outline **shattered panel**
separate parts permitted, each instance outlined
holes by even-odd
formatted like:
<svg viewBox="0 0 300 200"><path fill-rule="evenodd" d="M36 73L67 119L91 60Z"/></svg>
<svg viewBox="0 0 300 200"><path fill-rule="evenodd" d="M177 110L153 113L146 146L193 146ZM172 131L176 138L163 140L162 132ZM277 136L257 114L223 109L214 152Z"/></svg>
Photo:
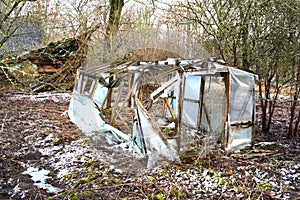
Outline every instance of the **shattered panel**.
<svg viewBox="0 0 300 200"><path fill-rule="evenodd" d="M139 116L137 120L140 120L139 127L138 125L137 130L140 134L140 136L144 141L144 143L147 154L148 159L147 166L150 167L154 165L159 161L167 160L170 161L174 161L178 160L177 152L176 150L176 146L174 146L174 141L172 144L172 142L168 140L164 140L159 134L153 127L147 116L143 111L142 109L138 108L137 110L138 116Z"/></svg>
<svg viewBox="0 0 300 200"><path fill-rule="evenodd" d="M100 107L104 101L107 91L107 88L102 85L99 83L97 83L97 85L95 93L93 97L93 101L97 104L98 107Z"/></svg>
<svg viewBox="0 0 300 200"><path fill-rule="evenodd" d="M214 133L216 136L220 138L223 130L223 126L226 102L225 89L225 84L223 78L219 73L218 76L204 76L204 83L205 85L203 97L202 112L200 129L210 133Z"/></svg>
<svg viewBox="0 0 300 200"><path fill-rule="evenodd" d="M228 71L228 67L217 63L185 60L181 62L168 60L155 62L122 63L117 66L103 66L81 71L78 77L77 82L69 108L70 118L84 131L91 135L96 134L104 134L111 144L123 144L135 157L144 159L149 167L153 166L159 161L179 161L179 155L188 149L194 142L196 137L202 139L203 148L225 138L228 143L228 150L235 148L243 148L244 141L248 142L253 130L248 121L253 119L253 98L253 93L243 93L243 91L254 90L255 85L253 75L248 73L244 73L237 69ZM225 107L228 105L226 93L226 87L230 87L230 108ZM225 77L229 72L233 73L230 84Z"/></svg>
<svg viewBox="0 0 300 200"><path fill-rule="evenodd" d="M76 124L85 134L90 135L96 132L99 132L105 123L105 121L100 117L98 109L97 110L93 101L87 97L82 96L79 94L73 93L71 98L69 107L68 114L72 122Z"/></svg>

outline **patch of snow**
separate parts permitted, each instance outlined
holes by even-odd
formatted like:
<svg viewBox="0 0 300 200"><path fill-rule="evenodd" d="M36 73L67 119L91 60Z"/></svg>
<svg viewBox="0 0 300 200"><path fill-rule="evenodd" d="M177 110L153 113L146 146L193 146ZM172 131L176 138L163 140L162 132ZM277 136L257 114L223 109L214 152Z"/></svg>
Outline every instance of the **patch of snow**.
<svg viewBox="0 0 300 200"><path fill-rule="evenodd" d="M61 191L62 190L58 188L53 186L50 184L46 183L46 179L50 178L51 177L47 176L50 172L51 171L43 169L39 170L38 168L33 167L29 167L27 170L22 173L23 174L29 174L34 182L34 186L35 185L40 188L44 189L49 193L55 193L55 194Z"/></svg>
<svg viewBox="0 0 300 200"><path fill-rule="evenodd" d="M30 98L30 100L35 101L45 101L50 99L51 100L56 103L57 103L61 102L62 98L63 100L67 100L72 96L68 93L52 93L54 94L48 93L42 93L35 95L31 95Z"/></svg>
<svg viewBox="0 0 300 200"><path fill-rule="evenodd" d="M34 101L46 101L51 100L56 103L62 102L62 100L67 101L69 100L71 96L70 93L55 93L43 92L45 93L33 94L29 94L31 95L25 94L21 94L15 95L9 98L13 100L22 99L27 99L29 96L29 100Z"/></svg>
<svg viewBox="0 0 300 200"><path fill-rule="evenodd" d="M18 178L16 186L13 188L11 197L13 197L20 192L21 192L21 190L19 186L19 180Z"/></svg>
<svg viewBox="0 0 300 200"><path fill-rule="evenodd" d="M44 155L51 155L54 153L52 152L58 151L64 148L61 146L49 146L51 147L44 148L40 148L38 149L41 154Z"/></svg>
<svg viewBox="0 0 300 200"><path fill-rule="evenodd" d="M98 152L87 144L88 143L88 139L79 139L81 140L72 141L70 145L66 145L59 151L49 151L51 156L47 163L49 165L59 172L58 173L56 177L61 178L65 175L69 174L73 169L77 169L81 168L78 166L85 166L85 163L87 163L91 160L100 160L105 161L106 159L105 155L99 155L99 152ZM108 159L109 155L107 155ZM46 149L49 148L48 146ZM52 148L51 146L50 149Z"/></svg>
<svg viewBox="0 0 300 200"><path fill-rule="evenodd" d="M277 143L275 142L258 142L260 143L256 143L255 146L255 147L260 146L264 146L273 145Z"/></svg>

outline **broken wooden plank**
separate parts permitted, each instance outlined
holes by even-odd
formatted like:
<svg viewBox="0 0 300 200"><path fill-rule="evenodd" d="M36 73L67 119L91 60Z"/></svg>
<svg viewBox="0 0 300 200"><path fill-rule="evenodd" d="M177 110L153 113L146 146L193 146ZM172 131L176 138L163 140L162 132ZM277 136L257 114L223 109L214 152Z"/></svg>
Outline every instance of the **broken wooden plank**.
<svg viewBox="0 0 300 200"><path fill-rule="evenodd" d="M167 107L168 108L173 120L174 120L174 123L176 121L176 117L170 104L168 100L169 99L165 97L164 100L165 103Z"/></svg>

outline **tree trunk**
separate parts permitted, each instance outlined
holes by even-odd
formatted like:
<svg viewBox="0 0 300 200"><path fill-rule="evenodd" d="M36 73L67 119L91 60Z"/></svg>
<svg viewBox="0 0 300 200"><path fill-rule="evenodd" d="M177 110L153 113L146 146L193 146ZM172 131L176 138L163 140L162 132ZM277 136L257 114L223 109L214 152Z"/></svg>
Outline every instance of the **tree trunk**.
<svg viewBox="0 0 300 200"><path fill-rule="evenodd" d="M293 97L293 102L291 108L291 114L289 123L288 136L289 139L293 138L295 135L294 136L293 131L296 135L296 131L297 131L300 119L300 110L299 113L298 118L295 124L295 127L293 127L294 120L295 116L295 110L297 105L298 99L300 95L300 85L299 87L300 79L300 66L299 64L298 68L296 84L295 93Z"/></svg>
<svg viewBox="0 0 300 200"><path fill-rule="evenodd" d="M297 75L298 93L298 99L300 95L300 85L299 87L300 83L300 55L299 58L299 62ZM298 116L297 121L296 121L294 129L294 135L296 136L298 129L298 127L300 123L300 111L299 109Z"/></svg>
<svg viewBox="0 0 300 200"><path fill-rule="evenodd" d="M245 24L245 25L244 29L243 27L242 36L241 35L243 44L242 48L243 52L242 53L242 69L248 69L250 64L249 65L248 54L248 34L249 36L248 24Z"/></svg>
<svg viewBox="0 0 300 200"><path fill-rule="evenodd" d="M106 29L106 38L110 38L111 36L115 35L119 28L119 26L121 15L122 9L124 5L124 0L110 0L109 2L110 6L110 10L109 17Z"/></svg>
<svg viewBox="0 0 300 200"><path fill-rule="evenodd" d="M260 101L261 107L262 117L261 115L262 123L262 130L266 129L265 128L266 120L266 116L265 112L266 114L266 109L264 103L264 99L262 97L262 84L260 81L258 85L259 87L259 91Z"/></svg>
<svg viewBox="0 0 300 200"><path fill-rule="evenodd" d="M298 127L300 123L300 111L299 109L298 116L297 121L296 121L294 129L294 135L296 136L298 129ZM300 135L299 134L299 136L300 136Z"/></svg>
<svg viewBox="0 0 300 200"><path fill-rule="evenodd" d="M110 54L112 50L111 38L116 34L119 28L120 21L122 9L124 5L124 0L110 0L109 2L110 6L110 10L109 17L106 29L106 36L105 34L107 44L106 49L109 53ZM112 101L113 97L113 88L109 88L108 91L107 101L106 106L107 108L111 108ZM109 81L113 81L113 78L110 78Z"/></svg>
<svg viewBox="0 0 300 200"><path fill-rule="evenodd" d="M288 139L289 139L293 138L294 134L293 136L293 125L295 114L295 110L297 103L298 96L297 98L295 93L293 100L293 102L291 108L291 112L289 124L288 133Z"/></svg>

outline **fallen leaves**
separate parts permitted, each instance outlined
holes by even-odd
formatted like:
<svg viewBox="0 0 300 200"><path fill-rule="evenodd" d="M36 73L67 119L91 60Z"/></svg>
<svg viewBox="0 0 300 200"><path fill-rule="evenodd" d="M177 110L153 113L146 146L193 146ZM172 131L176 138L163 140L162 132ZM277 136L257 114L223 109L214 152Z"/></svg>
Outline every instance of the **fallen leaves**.
<svg viewBox="0 0 300 200"><path fill-rule="evenodd" d="M263 143L257 142L254 148L230 155L223 152L216 153L212 156L200 157L201 147L194 148L193 155L185 155L188 162L164 165L163 164L151 169L144 169L143 165L122 152L107 148L101 137L96 140L82 135L63 113L67 110L69 94L63 93L45 93L37 95L17 94L6 94L1 97L1 110L0 115L2 119L0 129L0 146L1 153L0 160L1 172L0 181L1 187L0 191L1 197L12 198L29 198L34 196L43 199L51 198L56 199L260 199L299 199L300 177L300 162L297 158L300 147L299 143L294 144L279 142ZM33 185L34 183L29 175L21 174L31 167L36 169L49 171L45 183L62 190L56 194L50 193L46 190Z"/></svg>

